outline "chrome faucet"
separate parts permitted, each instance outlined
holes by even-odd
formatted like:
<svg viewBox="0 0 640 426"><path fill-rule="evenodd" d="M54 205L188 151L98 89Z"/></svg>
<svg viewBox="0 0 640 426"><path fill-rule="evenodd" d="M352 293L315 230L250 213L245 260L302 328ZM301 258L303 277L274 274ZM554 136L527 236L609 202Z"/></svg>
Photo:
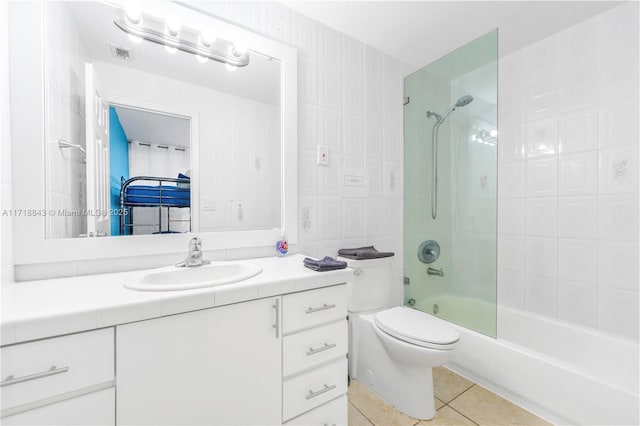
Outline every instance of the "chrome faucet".
<svg viewBox="0 0 640 426"><path fill-rule="evenodd" d="M188 254L185 260L176 264L175 267L192 267L205 265L211 263L211 262L202 258L202 243L200 238L195 237L190 240L189 245L189 249Z"/></svg>
<svg viewBox="0 0 640 426"><path fill-rule="evenodd" d="M427 271L428 275L434 275L442 277L444 277L444 273L442 268L438 269L430 267L428 267Z"/></svg>

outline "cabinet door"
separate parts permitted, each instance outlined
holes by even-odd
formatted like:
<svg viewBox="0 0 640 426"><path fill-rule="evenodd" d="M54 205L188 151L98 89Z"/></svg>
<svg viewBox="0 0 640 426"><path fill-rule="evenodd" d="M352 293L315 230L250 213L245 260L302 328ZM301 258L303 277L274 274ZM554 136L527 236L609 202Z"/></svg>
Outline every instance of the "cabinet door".
<svg viewBox="0 0 640 426"><path fill-rule="evenodd" d="M100 425L115 425L115 392L114 387L102 390L24 412L14 415L2 418L0 422L3 426L24 425L61 425L70 426L75 425L79 426Z"/></svg>
<svg viewBox="0 0 640 426"><path fill-rule="evenodd" d="M281 420L281 338L274 328L277 311L274 307L278 298L269 298L129 324L117 327L116 333L117 407L117 425L152 425L279 424Z"/></svg>

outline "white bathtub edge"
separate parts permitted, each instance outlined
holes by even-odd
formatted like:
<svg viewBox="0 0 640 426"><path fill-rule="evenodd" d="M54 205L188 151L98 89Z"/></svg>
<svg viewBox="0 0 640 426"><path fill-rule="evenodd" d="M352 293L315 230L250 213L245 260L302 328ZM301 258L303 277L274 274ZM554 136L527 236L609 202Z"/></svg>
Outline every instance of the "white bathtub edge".
<svg viewBox="0 0 640 426"><path fill-rule="evenodd" d="M606 384L599 380L560 366L526 351L518 350L516 346L456 326L462 336L451 361L447 367L510 401L555 424L602 424L613 425L638 424L639 419L638 409L640 402L637 394Z"/></svg>

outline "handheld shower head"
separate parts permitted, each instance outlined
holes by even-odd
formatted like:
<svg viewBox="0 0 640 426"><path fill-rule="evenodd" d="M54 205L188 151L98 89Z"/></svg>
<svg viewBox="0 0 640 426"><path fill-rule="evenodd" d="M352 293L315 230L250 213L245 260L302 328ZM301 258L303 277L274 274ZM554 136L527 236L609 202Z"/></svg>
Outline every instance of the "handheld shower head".
<svg viewBox="0 0 640 426"><path fill-rule="evenodd" d="M472 102L474 98L470 95L465 95L458 99L455 105L455 107L462 107L467 105Z"/></svg>
<svg viewBox="0 0 640 426"><path fill-rule="evenodd" d="M451 112L455 111L456 108L465 106L472 102L474 98L470 95L465 95L458 99L455 104L451 107L443 114L441 118L438 118L438 119L437 123L442 124L446 119Z"/></svg>

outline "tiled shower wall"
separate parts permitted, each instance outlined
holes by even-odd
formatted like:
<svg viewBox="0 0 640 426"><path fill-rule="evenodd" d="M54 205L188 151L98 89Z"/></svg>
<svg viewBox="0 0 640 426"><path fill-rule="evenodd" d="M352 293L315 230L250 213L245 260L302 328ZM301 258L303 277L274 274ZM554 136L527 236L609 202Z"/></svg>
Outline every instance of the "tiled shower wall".
<svg viewBox="0 0 640 426"><path fill-rule="evenodd" d="M373 244L380 250L395 252L394 280L400 284L402 273L403 164L403 78L414 68L274 2L219 2L210 10L220 16L298 48L298 160L299 189L298 212L299 252L313 256L336 255L338 248ZM351 191L342 184L345 170L354 170L368 179L368 190ZM329 147L329 166L319 166L316 161L318 144ZM398 285L396 296L398 302L402 301L402 287Z"/></svg>
<svg viewBox="0 0 640 426"><path fill-rule="evenodd" d="M498 294L499 304L637 340L638 336L638 50L638 2L629 2L501 59L499 66L499 147ZM518 336L504 336L499 333L499 338L514 339Z"/></svg>

